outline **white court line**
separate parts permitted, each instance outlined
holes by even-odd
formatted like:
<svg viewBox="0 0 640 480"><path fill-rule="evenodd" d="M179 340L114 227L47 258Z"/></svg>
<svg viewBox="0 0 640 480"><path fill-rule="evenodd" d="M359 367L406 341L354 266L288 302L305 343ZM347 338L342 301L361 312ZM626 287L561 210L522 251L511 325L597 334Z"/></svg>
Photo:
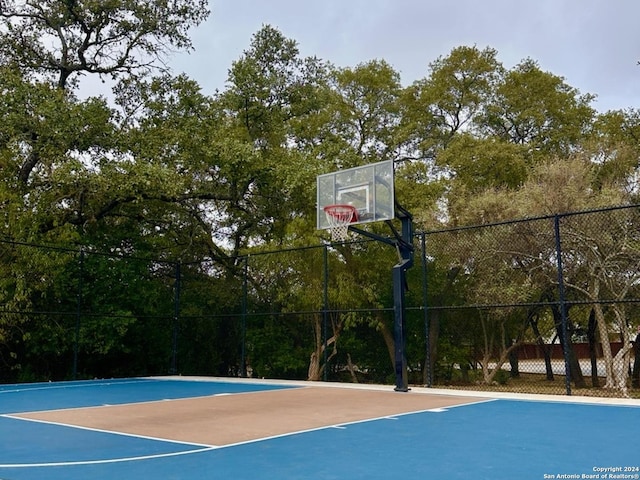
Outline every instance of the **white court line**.
<svg viewBox="0 0 640 480"><path fill-rule="evenodd" d="M38 414L54 412L58 412L72 410L85 410L116 407L115 408L137 405L154 404L158 403L178 401L185 401L209 398L221 396L254 394L280 391L278 390L269 390L265 391L254 391L227 393L217 393L194 396L158 399L151 400L137 401L126 403L92 405L78 406L72 406L55 409L39 410L31 410L20 412L13 412L14 415L31 414ZM12 414L0 414L0 416L7 416Z"/></svg>
<svg viewBox="0 0 640 480"><path fill-rule="evenodd" d="M98 380L94 383L90 382L84 383L77 383L75 384L71 382L63 384L45 384L45 386L28 388L17 388L9 390L0 390L0 394L39 391L46 390L67 389L74 388L97 387L101 386L124 385L143 383L153 383L148 379L139 379L141 380L119 381L102 381Z"/></svg>
<svg viewBox="0 0 640 480"><path fill-rule="evenodd" d="M382 420L391 419L389 415L361 420L307 429L276 435L218 446L208 445L200 445L204 448L186 451L144 456L97 460L91 460L71 462L59 462L24 464L0 464L0 468L18 468L86 465L115 463L144 460L192 454L215 450L219 450L293 436L301 434L331 429L347 430L348 426ZM28 419L6 415L0 415L1 417L14 418L21 420L53 424L86 430L147 439L163 441L169 443L175 443L198 446L199 444L161 439L117 432L113 432L72 425ZM395 415L393 419L397 420L399 417L430 412L434 409L428 409L402 413ZM449 408L468 406L492 402L497 399L487 399L474 402L450 406Z"/></svg>
<svg viewBox="0 0 640 480"><path fill-rule="evenodd" d="M211 449L220 448L216 445L203 444L169 439L128 433L102 429L92 428L79 425L28 418L25 418L8 414L0 415L0 417L16 420L28 422L44 424L64 427L93 432L111 434L121 436L150 440L166 443L194 446Z"/></svg>
<svg viewBox="0 0 640 480"><path fill-rule="evenodd" d="M93 432L104 433L122 436L162 442L167 443L194 446L199 448L191 450L133 457L126 457L98 460L73 461L61 462L35 463L13 464L0 464L0 468L17 468L85 465L116 463L135 461L169 457L199 453L219 449L219 446L172 440L148 436L139 435L93 428L70 424L18 417L8 414L0 416L1 417L29 422L46 424L71 428Z"/></svg>
<svg viewBox="0 0 640 480"><path fill-rule="evenodd" d="M499 392L487 390L464 390L418 386L411 386L411 392L399 393L401 395L416 394L437 395L515 400L525 400L537 402L546 402L590 404L618 406L635 406L640 407L640 399L612 397L604 397L569 395L531 394L508 392ZM317 386L315 387L382 391L392 391L393 385L358 384L335 382L309 381L247 378L235 377L170 376L152 376L143 378L166 381L170 380L177 381L191 381L250 384L259 385L268 385L308 387Z"/></svg>
<svg viewBox="0 0 640 480"><path fill-rule="evenodd" d="M0 468L34 468L68 466L106 464L127 462L163 458L194 454L214 450L219 447L209 447L193 450L167 453L134 457L126 457L109 459L97 460L76 461L62 462L36 463L24 464L0 464Z"/></svg>
<svg viewBox="0 0 640 480"><path fill-rule="evenodd" d="M252 440L223 445L219 445L218 449L222 449L276 439L306 433L330 429L346 430L349 426L388 419L391 417L387 416L381 416L372 418L354 421L345 423L330 425L281 434ZM474 402L450 406L446 408L463 407L493 402L497 399L487 399ZM428 409L402 413L394 415L395 419L399 419L396 417L402 417L411 415L432 412Z"/></svg>

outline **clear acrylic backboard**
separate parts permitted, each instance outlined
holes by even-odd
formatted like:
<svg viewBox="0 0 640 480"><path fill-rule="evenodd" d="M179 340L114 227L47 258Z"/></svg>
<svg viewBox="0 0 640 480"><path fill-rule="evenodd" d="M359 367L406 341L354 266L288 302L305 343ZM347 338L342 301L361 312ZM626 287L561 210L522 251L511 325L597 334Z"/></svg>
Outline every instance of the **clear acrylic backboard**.
<svg viewBox="0 0 640 480"><path fill-rule="evenodd" d="M351 205L357 210L357 214L350 224L355 225L394 219L394 166L393 161L389 160L317 176L317 229L328 229L332 227L325 212L325 207L332 205Z"/></svg>

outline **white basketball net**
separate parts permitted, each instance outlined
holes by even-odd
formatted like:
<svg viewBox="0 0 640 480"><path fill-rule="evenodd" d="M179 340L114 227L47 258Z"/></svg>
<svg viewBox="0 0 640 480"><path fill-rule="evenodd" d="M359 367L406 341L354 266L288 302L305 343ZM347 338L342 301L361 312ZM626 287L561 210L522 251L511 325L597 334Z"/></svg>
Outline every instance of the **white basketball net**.
<svg viewBox="0 0 640 480"><path fill-rule="evenodd" d="M348 237L348 231L349 225L352 221L355 215L357 215L356 211L351 205L334 205L325 207L325 214L330 227L331 237L333 241L340 242L344 242Z"/></svg>

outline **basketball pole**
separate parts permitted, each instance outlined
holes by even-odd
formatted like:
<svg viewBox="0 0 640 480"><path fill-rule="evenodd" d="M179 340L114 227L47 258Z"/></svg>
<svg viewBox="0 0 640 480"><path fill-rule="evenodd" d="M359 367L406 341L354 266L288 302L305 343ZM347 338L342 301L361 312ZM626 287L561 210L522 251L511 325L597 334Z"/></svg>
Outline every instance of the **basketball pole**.
<svg viewBox="0 0 640 480"><path fill-rule="evenodd" d="M399 255L399 261L393 268L394 318L394 342L395 346L394 357L396 382L395 391L400 392L409 392L406 352L406 322L405 293L408 288L406 277L407 270L412 267L414 262L413 233L412 215L405 209L396 203L395 208L395 217L401 221L401 232L397 231L391 221L385 221L394 234L394 239L387 238L349 225L349 230L362 235L395 247Z"/></svg>

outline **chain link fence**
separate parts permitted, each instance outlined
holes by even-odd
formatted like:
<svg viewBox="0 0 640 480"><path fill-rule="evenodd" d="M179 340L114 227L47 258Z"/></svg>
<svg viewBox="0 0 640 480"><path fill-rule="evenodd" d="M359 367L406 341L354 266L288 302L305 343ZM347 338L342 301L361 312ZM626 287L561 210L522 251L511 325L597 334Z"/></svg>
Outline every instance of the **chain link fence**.
<svg viewBox="0 0 640 480"><path fill-rule="evenodd" d="M175 280L173 264L133 257L116 252L106 254L94 252L89 249L71 249L6 241L0 241L1 288L0 293L0 382L103 377L166 373L171 351L171 327L174 317L172 300Z"/></svg>
<svg viewBox="0 0 640 480"><path fill-rule="evenodd" d="M434 276L440 278L440 283L426 281L432 291L429 304L432 384L534 393L637 396L640 361L637 344L640 298L640 212L636 206L560 215L499 224L429 233L427 237L427 253Z"/></svg>
<svg viewBox="0 0 640 480"><path fill-rule="evenodd" d="M0 381L5 382L168 374L235 376L386 383L394 383L394 326L392 268L398 260L394 249L377 241L354 239L346 244L328 244L275 251L255 251L245 257L176 262L131 256L122 251L96 252L89 248L63 248L0 240ZM640 211L637 205L416 234L414 267L407 272L406 314L406 352L410 383L416 385L536 393L640 397L640 359L637 334L640 323Z"/></svg>

